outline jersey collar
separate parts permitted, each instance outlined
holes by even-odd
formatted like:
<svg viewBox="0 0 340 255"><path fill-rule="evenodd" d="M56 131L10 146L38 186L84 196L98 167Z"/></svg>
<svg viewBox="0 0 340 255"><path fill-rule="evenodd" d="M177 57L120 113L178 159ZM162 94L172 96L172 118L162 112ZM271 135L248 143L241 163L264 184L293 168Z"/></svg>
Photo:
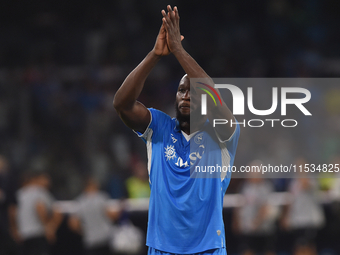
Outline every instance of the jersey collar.
<svg viewBox="0 0 340 255"><path fill-rule="evenodd" d="M175 118L176 123L174 129L175 131L180 132L181 132L179 121L176 119ZM204 124L203 129L205 129L209 123L209 122L208 118Z"/></svg>

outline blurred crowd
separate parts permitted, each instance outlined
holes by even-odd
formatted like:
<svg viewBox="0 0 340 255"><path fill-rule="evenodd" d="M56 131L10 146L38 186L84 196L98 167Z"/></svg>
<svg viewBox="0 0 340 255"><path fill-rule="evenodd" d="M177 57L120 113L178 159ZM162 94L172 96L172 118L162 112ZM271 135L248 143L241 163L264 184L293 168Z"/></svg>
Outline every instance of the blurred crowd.
<svg viewBox="0 0 340 255"><path fill-rule="evenodd" d="M340 233L339 228L339 219L340 213L339 206L340 198L339 194L340 184L339 177L328 179L331 183L324 192L324 197L320 196L320 192L322 185L328 177L320 178L311 178L305 173L300 173L293 179L288 179L280 180L286 182L287 200L278 205L278 197L273 196L273 193L277 187L277 179L267 179L261 178L262 173L249 173L248 177L243 181L239 187L239 194L243 195L240 205L234 209L231 221L232 231L236 238L240 254L248 255L259 254L294 254L298 255L303 254L313 255L320 254L338 254L339 250L336 240ZM299 164L307 164L306 158L301 157L297 157L294 163ZM259 166L263 163L257 159L249 163L250 166ZM336 160L339 162L340 158Z"/></svg>
<svg viewBox="0 0 340 255"><path fill-rule="evenodd" d="M146 1L118 0L98 2L54 2L25 1L20 6L9 0L0 11L0 156L0 225L3 236L15 219L8 219L8 213L13 216L20 192L25 186L25 174L33 169L43 170L52 181L49 190L55 200L70 200L78 198L84 189L83 178L91 175L109 198L132 198L147 197L149 193L146 165L146 152L144 143L120 121L112 106L113 95L128 74L152 48L161 23L161 11L169 3L164 1ZM172 1L173 5L177 4L181 18L181 32L185 37L183 45L211 77L337 77L339 73L340 39L338 31L340 6L337 0L280 0L242 1L232 0L220 2L203 2L187 3ZM279 240L267 239L280 229L292 228L294 233L285 237L292 246L294 242L288 237L301 236L301 251L297 249L297 254L305 254L303 248L315 253L317 249L315 232L336 233L340 213L335 204L321 207L312 194L319 190L339 195L339 185L333 174L324 174L320 179L309 181L301 177L295 181L280 179L261 181L238 179L232 181L227 192L245 194L247 203L234 214L249 220L233 219L233 235L240 237L240 251L250 254L255 251L271 252L275 249L290 251L294 248L279 247ZM340 89L338 85L317 84L308 88L313 96L307 106L313 115L312 119L295 112L293 117L300 123L296 129L290 129L265 127L256 129L242 127L235 164L238 167L258 159L273 165L290 164L300 157L306 162L318 164L339 163L340 147ZM161 60L149 77L140 99L146 106L162 110L174 117L174 100L178 83L184 72L173 57L169 56ZM283 209L279 220L266 205L266 195L276 191L290 191L297 198ZM254 87L256 107L266 109L271 90L263 86ZM304 211L315 212L313 223L305 222L298 215L305 215ZM256 247L256 238L267 240L267 247ZM331 241L324 246L340 252ZM59 221L57 215L50 227L56 229ZM76 220L72 220L73 229L77 229ZM12 230L12 240L18 236ZM52 198L45 198L49 205ZM304 224L315 227L306 229ZM329 222L335 222L332 229Z"/></svg>
<svg viewBox="0 0 340 255"><path fill-rule="evenodd" d="M81 192L73 201L70 208L66 209L57 203L50 189L53 181L48 173L47 169L31 168L21 174L17 191L10 186L11 169L8 160L0 155L0 255L37 255L78 254L95 255L130 254L145 254L146 249L144 245L147 216L147 211L141 207L133 212L129 211L124 199L113 204L110 195L97 178L84 174L81 179ZM305 173L300 173L293 179L265 179L260 172L251 172L242 179L232 179L237 185L238 202L233 206L225 208L224 213L228 244L227 249L230 254L254 255L258 254L275 255L315 255L338 254L340 250L338 239L340 235L340 176L322 176L318 178L311 178ZM145 162L138 161L134 166L132 175L125 180L126 198L149 198L150 192ZM303 165L308 163L304 157L296 157L294 164ZM252 160L248 166L260 166L261 160ZM283 184L286 192L276 192ZM340 164L340 157L334 159L333 164Z"/></svg>

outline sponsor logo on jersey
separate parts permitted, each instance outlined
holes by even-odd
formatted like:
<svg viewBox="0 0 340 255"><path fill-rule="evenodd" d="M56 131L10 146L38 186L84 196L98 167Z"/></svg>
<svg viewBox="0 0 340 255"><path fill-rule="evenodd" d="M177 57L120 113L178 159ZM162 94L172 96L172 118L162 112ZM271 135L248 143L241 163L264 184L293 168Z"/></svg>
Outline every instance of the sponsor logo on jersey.
<svg viewBox="0 0 340 255"><path fill-rule="evenodd" d="M176 157L176 153L175 149L173 145L168 145L165 149L165 156L167 159L167 161L171 159L177 158Z"/></svg>
<svg viewBox="0 0 340 255"><path fill-rule="evenodd" d="M177 139L172 135L174 134L171 134L171 138L173 143L176 143L177 141Z"/></svg>

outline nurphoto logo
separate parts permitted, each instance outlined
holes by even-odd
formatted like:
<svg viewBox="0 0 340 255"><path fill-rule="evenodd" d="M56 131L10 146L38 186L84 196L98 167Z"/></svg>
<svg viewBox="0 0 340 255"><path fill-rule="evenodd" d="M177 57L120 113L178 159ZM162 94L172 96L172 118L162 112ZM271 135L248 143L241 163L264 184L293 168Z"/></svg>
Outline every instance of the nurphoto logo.
<svg viewBox="0 0 340 255"><path fill-rule="evenodd" d="M312 116L311 112L306 108L305 104L311 100L311 94L308 89L300 87L288 87L271 87L271 98L271 107L267 109L256 109L254 105L254 98L253 87L247 87L247 92L246 99L249 112L257 116L267 116L265 119L252 119L239 121L240 125L252 127L262 127L267 123L274 127L278 121L282 127L296 127L299 122L295 119L288 119L268 118L268 116L275 112L279 106L281 116L287 116L287 105L293 105L305 116ZM207 97L208 94L213 101L215 106L219 104L222 105L222 100L216 89L217 89L221 92L226 89L231 93L233 103L232 112L234 116L245 115L245 96L242 90L237 85L222 83L215 83L212 85L207 84L207 82L195 81L197 89L203 90L207 94L201 94L201 115L207 115L208 110ZM236 124L233 120L223 119L214 119L211 120L214 127L217 125L224 125L228 124L231 126ZM293 98L289 96L292 94L299 98ZM279 95L279 90L280 92L280 98ZM279 104L280 99L280 106Z"/></svg>

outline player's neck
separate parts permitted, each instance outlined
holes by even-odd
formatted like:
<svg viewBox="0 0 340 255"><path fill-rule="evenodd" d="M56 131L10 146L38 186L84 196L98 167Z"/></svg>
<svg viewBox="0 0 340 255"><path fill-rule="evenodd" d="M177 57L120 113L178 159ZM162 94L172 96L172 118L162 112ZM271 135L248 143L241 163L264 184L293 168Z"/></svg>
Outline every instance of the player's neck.
<svg viewBox="0 0 340 255"><path fill-rule="evenodd" d="M185 133L188 135L190 135L190 122L184 121L179 123L180 125L180 129Z"/></svg>
<svg viewBox="0 0 340 255"><path fill-rule="evenodd" d="M184 121L179 123L180 125L180 129L185 133L188 135L190 135L190 134L202 129L202 128L204 124L204 122L194 123L193 122L194 126L193 124L191 127L190 122L189 122Z"/></svg>

